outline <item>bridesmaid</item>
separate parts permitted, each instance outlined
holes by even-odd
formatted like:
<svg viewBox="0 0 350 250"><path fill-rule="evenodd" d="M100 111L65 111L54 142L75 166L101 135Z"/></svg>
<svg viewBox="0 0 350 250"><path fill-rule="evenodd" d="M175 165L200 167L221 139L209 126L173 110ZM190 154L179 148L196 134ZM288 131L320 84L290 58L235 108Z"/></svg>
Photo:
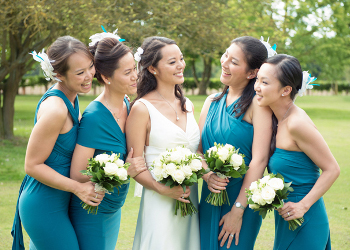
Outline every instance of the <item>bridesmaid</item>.
<svg viewBox="0 0 350 250"><path fill-rule="evenodd" d="M125 122L129 112L129 102L125 96L136 93L136 84L137 75L134 58L129 48L115 38L108 37L90 46L90 51L95 56L96 77L99 82L104 85L104 91L92 102L88 106L83 114L78 133L77 144L73 154L71 172L71 178L83 183L89 181L89 177L81 174L80 171L85 169L88 163L88 159L103 153L111 154L113 153L120 154L121 159L125 161L127 151L126 146L126 140L124 131L125 127ZM113 193L107 194L99 206L97 215L93 214L89 214L82 208L80 199L76 195L72 196L69 214L78 239L80 250L96 249L107 250L115 249L118 237L121 217L121 208L125 201L130 184L123 184L119 189L115 188ZM137 174L146 169L143 157L139 157L135 159L130 159L133 150L130 150L128 161L132 163L128 170L128 175L134 178Z"/></svg>
<svg viewBox="0 0 350 250"><path fill-rule="evenodd" d="M76 142L79 123L79 110L78 93L86 93L90 91L93 77L95 71L92 55L83 43L72 37L66 36L58 38L49 48L47 55L44 53L37 55L33 53L36 60L40 61L46 76L57 82L43 96L38 103L34 120L35 124L29 139L25 160L25 170L27 174L21 185L13 227L11 232L14 238L12 249L24 249L23 238L21 224L22 223L30 238L30 249L44 250L49 249L79 249L78 242L72 225L69 219L68 211L71 193L76 195L83 201L92 206L99 205L104 195L102 192L97 198L91 182L81 183L69 178L71 159ZM51 70L50 61L54 69Z"/></svg>
<svg viewBox="0 0 350 250"><path fill-rule="evenodd" d="M306 89L307 79L302 78L310 78L306 71L303 74L299 61L294 57L282 54L271 57L262 66L258 74L258 79L255 86L257 101L260 106L267 106L271 108L278 121L276 140L276 150L270 159L268 167L270 172L283 174L286 182L292 182L293 191L289 194L288 199L283 207L275 212L275 239L274 250L297 249L331 249L330 233L328 219L323 199L322 197L335 181L339 175L340 169L326 142L306 113L294 104L295 95L299 92L301 96ZM304 223L294 231L288 230L288 221L304 217ZM320 169L323 171L320 176Z"/></svg>
<svg viewBox="0 0 350 250"><path fill-rule="evenodd" d="M221 58L222 73L220 79L225 86L222 93L209 96L205 102L200 116L199 125L201 132L201 142L199 150L205 152L214 145L214 142L232 145L245 155L245 162L250 167L243 179L221 179L215 173L211 172L203 176L203 184L199 212L200 218L201 250L233 249L252 250L262 222L261 216L247 207L247 200L244 188L248 188L251 182L261 178L269 159L269 148L272 132L272 111L268 108L258 106L257 99L254 95L254 85L257 72L268 55L267 49L262 42L255 38L246 36L234 39L229 47ZM204 201L211 191L218 193L226 188L231 205L214 206Z"/></svg>

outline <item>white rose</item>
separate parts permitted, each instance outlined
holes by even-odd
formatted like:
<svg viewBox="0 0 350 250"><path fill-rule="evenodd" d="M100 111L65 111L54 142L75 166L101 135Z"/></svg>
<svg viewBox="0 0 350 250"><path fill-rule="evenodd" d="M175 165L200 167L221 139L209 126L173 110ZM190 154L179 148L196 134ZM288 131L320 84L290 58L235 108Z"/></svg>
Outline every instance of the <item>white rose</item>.
<svg viewBox="0 0 350 250"><path fill-rule="evenodd" d="M249 188L249 191L250 189L253 193L257 191L258 188L257 181L253 181L255 182L252 182Z"/></svg>
<svg viewBox="0 0 350 250"><path fill-rule="evenodd" d="M249 208L254 209L258 209L260 206L256 204L249 204Z"/></svg>
<svg viewBox="0 0 350 250"><path fill-rule="evenodd" d="M266 201L266 203L270 204L272 203L274 199L276 194L274 189L269 186L265 186L261 191L261 195L264 200Z"/></svg>
<svg viewBox="0 0 350 250"><path fill-rule="evenodd" d="M201 168L202 170L202 164L201 160L197 159L193 159L190 163L190 167L193 172L196 172L200 170Z"/></svg>
<svg viewBox="0 0 350 250"><path fill-rule="evenodd" d="M127 170L124 168L118 168L117 172L117 176L118 176L120 180L127 180Z"/></svg>
<svg viewBox="0 0 350 250"><path fill-rule="evenodd" d="M268 185L274 189L275 190L282 190L284 188L284 184L282 179L278 178L272 178L268 181L267 185Z"/></svg>
<svg viewBox="0 0 350 250"><path fill-rule="evenodd" d="M114 162L116 163L118 167L122 168L124 165L124 161L120 159L118 159Z"/></svg>
<svg viewBox="0 0 350 250"><path fill-rule="evenodd" d="M243 157L241 155L237 154L233 154L230 159L230 164L232 164L232 165L236 171L238 170L243 163Z"/></svg>
<svg viewBox="0 0 350 250"><path fill-rule="evenodd" d="M174 151L176 152L172 152L170 157L170 161L178 163L180 163L184 158L182 153L178 151Z"/></svg>
<svg viewBox="0 0 350 250"><path fill-rule="evenodd" d="M179 170L175 170L172 175L174 181L175 181L180 184L182 184L183 180L185 179L185 175L184 175L183 171Z"/></svg>
<svg viewBox="0 0 350 250"><path fill-rule="evenodd" d="M253 202L258 204L262 206L266 204L266 202L262 197L261 193L259 192L255 192L252 196L252 198Z"/></svg>
<svg viewBox="0 0 350 250"><path fill-rule="evenodd" d="M154 160L153 164L154 162L154 167L157 168L162 168L162 166L163 168L162 163L158 157L156 160Z"/></svg>
<svg viewBox="0 0 350 250"><path fill-rule="evenodd" d="M114 159L116 155L114 152L113 154L111 154L109 158L110 160L110 162L114 162L115 164Z"/></svg>
<svg viewBox="0 0 350 250"><path fill-rule="evenodd" d="M110 159L109 155L105 154L100 154L96 156L95 159L97 161L102 165L103 163L107 163Z"/></svg>
<svg viewBox="0 0 350 250"><path fill-rule="evenodd" d="M229 144L225 144L225 146L223 146L229 150L229 151L234 148L233 146Z"/></svg>
<svg viewBox="0 0 350 250"><path fill-rule="evenodd" d="M104 170L105 174L109 176L113 176L117 175L118 171L118 167L115 163L107 162L105 164Z"/></svg>
<svg viewBox="0 0 350 250"><path fill-rule="evenodd" d="M268 175L266 176L264 176L260 181L260 185L262 188L263 184L267 184L270 179L270 176Z"/></svg>
<svg viewBox="0 0 350 250"><path fill-rule="evenodd" d="M155 177L156 181L161 181L163 178L163 170L160 168L154 168L152 171L152 172Z"/></svg>
<svg viewBox="0 0 350 250"><path fill-rule="evenodd" d="M164 166L165 170L168 175L173 175L174 171L177 169L176 165L174 163L171 163L167 164Z"/></svg>
<svg viewBox="0 0 350 250"><path fill-rule="evenodd" d="M221 148L219 148L217 153L219 157L219 159L223 162L225 162L227 159L229 155L229 150L227 148L223 147Z"/></svg>
<svg viewBox="0 0 350 250"><path fill-rule="evenodd" d="M190 167L191 166L185 165L182 167L182 170L184 174L187 179L192 175L192 171Z"/></svg>
<svg viewBox="0 0 350 250"><path fill-rule="evenodd" d="M190 149L181 147L177 150L184 156L187 157L191 155L192 155L192 153Z"/></svg>

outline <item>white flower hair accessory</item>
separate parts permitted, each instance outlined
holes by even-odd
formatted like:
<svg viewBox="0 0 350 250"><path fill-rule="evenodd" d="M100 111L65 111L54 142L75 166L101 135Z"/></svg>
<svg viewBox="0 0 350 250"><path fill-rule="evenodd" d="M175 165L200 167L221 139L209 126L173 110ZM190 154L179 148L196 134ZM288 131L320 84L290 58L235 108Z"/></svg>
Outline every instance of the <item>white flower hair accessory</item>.
<svg viewBox="0 0 350 250"><path fill-rule="evenodd" d="M98 42L107 37L114 38L121 42L125 41L125 39L121 39L117 34L118 30L117 28L113 33L107 32L103 26L101 24L101 27L103 31L102 33L97 33L91 36L90 37L91 43L90 41L89 46L93 46Z"/></svg>
<svg viewBox="0 0 350 250"><path fill-rule="evenodd" d="M264 39L262 35L260 41L263 43L266 48L268 52L268 58L269 58L277 54L276 50L277 46L275 43L271 48L271 45L269 43L269 37L265 43Z"/></svg>
<svg viewBox="0 0 350 250"><path fill-rule="evenodd" d="M142 55L144 51L140 46L137 50L137 51L134 55L135 60L138 62L140 62L141 58L141 54Z"/></svg>
<svg viewBox="0 0 350 250"><path fill-rule="evenodd" d="M313 87L313 85L318 85L316 84L309 84L312 82L316 80L318 78L314 77L311 77L311 74L308 73L308 71L303 71L302 85L298 92L299 97L300 96L304 96L303 95L307 89L312 89Z"/></svg>
<svg viewBox="0 0 350 250"><path fill-rule="evenodd" d="M54 62L54 60L50 60L48 57L48 55L44 52L44 48L42 51L43 52L36 53L38 52L34 51L30 53L29 54L33 55L33 59L36 61L40 62L41 67L43 71L45 78L48 82L51 78L51 80L55 80L59 82L61 82L61 80L54 76L58 75L52 71L54 70L51 64L51 62Z"/></svg>

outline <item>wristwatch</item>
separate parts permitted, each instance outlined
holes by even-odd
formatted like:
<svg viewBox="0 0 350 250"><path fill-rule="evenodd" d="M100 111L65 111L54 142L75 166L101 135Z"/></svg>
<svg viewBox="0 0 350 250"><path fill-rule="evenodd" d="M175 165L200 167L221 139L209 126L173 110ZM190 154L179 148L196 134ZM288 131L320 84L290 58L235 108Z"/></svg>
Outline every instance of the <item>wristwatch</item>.
<svg viewBox="0 0 350 250"><path fill-rule="evenodd" d="M234 204L237 208L241 208L241 209L245 210L245 207L239 202L235 202Z"/></svg>

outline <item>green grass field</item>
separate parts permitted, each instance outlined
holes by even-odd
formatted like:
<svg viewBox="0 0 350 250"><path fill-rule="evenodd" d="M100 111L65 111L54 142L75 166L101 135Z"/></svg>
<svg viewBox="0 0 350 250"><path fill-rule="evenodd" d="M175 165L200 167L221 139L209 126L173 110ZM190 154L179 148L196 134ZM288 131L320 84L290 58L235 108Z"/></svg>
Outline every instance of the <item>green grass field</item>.
<svg viewBox="0 0 350 250"><path fill-rule="evenodd" d="M341 168L341 175L324 197L330 222L332 245L333 250L350 249L350 221L349 216L350 204L350 165L347 151L350 147L350 96L306 96L297 99L296 103L306 111L312 119L327 142L339 164ZM11 249L12 238L10 233L20 185L22 179L25 174L23 166L26 146L33 124L35 109L40 96L17 96L15 106L15 131L16 139L12 141L0 140L0 249ZM119 237L116 249L121 250L131 250L136 223L140 199L133 196L135 183L132 179L130 191L124 206ZM264 221L258 237L255 249L262 250L271 250L273 245L274 231L273 214L269 214ZM206 96L189 96L195 107L195 114L197 121ZM80 99L80 108L82 112L88 104L94 97L83 95ZM25 234L25 244L27 249L29 242L29 238Z"/></svg>

